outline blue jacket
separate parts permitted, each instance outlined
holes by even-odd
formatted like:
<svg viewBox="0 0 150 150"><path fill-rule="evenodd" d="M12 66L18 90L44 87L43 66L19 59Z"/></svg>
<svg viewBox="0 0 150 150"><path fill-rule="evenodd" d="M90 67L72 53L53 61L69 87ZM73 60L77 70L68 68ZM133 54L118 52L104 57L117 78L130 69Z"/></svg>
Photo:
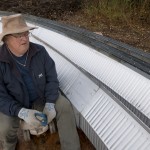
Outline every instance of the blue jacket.
<svg viewBox="0 0 150 150"><path fill-rule="evenodd" d="M20 73L14 61L8 51L5 44L3 44L0 48L0 112L10 116L17 116L19 111L22 107L29 108L29 97L28 95L26 86L25 86ZM55 103L56 100L59 94L58 91L59 87L59 83L57 77L57 75L54 62L47 52L43 46L36 44L30 42L28 59L27 63L27 67L28 66L35 85L37 89L37 91L39 98L45 102Z"/></svg>

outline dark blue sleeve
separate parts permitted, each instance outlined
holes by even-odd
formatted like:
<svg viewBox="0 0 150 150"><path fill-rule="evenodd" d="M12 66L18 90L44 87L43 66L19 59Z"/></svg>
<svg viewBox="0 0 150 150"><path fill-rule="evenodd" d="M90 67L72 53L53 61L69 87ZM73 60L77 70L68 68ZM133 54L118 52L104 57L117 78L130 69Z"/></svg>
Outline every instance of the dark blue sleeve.
<svg viewBox="0 0 150 150"><path fill-rule="evenodd" d="M57 74L54 60L50 57L47 51L45 49L44 61L45 67L46 81L45 94L46 102L55 103L57 98L58 98L59 94L58 92L59 88L59 82L57 78Z"/></svg>
<svg viewBox="0 0 150 150"><path fill-rule="evenodd" d="M18 113L22 107L18 102L14 100L12 96L8 94L7 90L3 81L3 75L1 69L0 70L0 112L1 112L9 116L18 116Z"/></svg>

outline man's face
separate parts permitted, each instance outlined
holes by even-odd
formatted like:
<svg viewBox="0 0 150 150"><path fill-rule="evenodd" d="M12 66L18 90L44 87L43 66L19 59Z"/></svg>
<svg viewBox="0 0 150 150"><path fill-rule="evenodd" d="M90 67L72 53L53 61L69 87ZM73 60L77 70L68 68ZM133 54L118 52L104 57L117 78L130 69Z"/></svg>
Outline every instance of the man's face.
<svg viewBox="0 0 150 150"><path fill-rule="evenodd" d="M26 52L29 48L29 33L28 31L26 32L14 34L11 34L7 35L6 42L7 45L10 50L14 55L19 56L20 56L26 53Z"/></svg>

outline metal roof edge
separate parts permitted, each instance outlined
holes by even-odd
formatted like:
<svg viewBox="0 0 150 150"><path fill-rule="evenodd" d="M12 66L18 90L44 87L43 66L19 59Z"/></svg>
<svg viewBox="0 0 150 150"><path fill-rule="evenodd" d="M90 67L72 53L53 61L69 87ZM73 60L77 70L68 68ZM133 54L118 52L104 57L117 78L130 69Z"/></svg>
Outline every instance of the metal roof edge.
<svg viewBox="0 0 150 150"><path fill-rule="evenodd" d="M150 53L145 52L141 50L129 45L113 39L105 36L98 35L85 29L79 28L80 27L75 27L70 25L66 25L62 23L55 21L53 21L49 19L38 17L32 15L26 14L24 14L25 18L30 22L32 22L35 24L40 25L48 29L50 29L70 37L78 41L88 45L107 55L109 55L109 57L112 57L117 60L125 62L146 73L146 74L150 74ZM0 11L0 14L2 15L12 14L12 13Z"/></svg>

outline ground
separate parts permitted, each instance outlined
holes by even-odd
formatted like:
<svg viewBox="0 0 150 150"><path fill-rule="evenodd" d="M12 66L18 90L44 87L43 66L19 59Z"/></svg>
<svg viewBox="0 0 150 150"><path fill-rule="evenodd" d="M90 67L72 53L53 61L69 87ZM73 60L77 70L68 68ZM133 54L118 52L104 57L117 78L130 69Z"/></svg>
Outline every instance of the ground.
<svg viewBox="0 0 150 150"><path fill-rule="evenodd" d="M50 134L49 130L45 133L39 136L31 135L31 140L27 142L28 141L25 141L23 137L22 130L19 130L18 134L19 140L18 144L17 145L17 149L15 150L60 150L60 143L59 139L58 132L51 134ZM95 148L93 146L81 130L78 129L79 136L80 138L81 146L81 150L95 150ZM1 142L0 145L0 150L4 150L2 148Z"/></svg>
<svg viewBox="0 0 150 150"><path fill-rule="evenodd" d="M123 42L138 48L145 51L146 52L150 52L150 26L148 23L144 22L136 22L135 24L131 23L131 24L117 22L113 22L103 16L101 16L97 19L91 17L87 17L82 10L81 10L77 12L76 11L74 15L70 16L63 16L65 17L61 20L60 21L66 24L70 24L83 28L87 29L94 32L100 32L104 35Z"/></svg>
<svg viewBox="0 0 150 150"><path fill-rule="evenodd" d="M148 21L146 20L139 20L134 22L130 22L132 21L127 19L127 20L123 22L120 22L120 20L113 21L109 19L102 15L96 16L88 15L83 7L83 5L80 5L81 0L42 0L44 1L38 0L12 0L14 1L6 0L1 0L0 3L0 10L15 12L20 13L31 14L33 15L51 19L56 20L65 24L69 24L75 26L87 29L94 32L100 32L104 35L123 42L138 48L146 52L150 52L150 26ZM135 17L138 17L138 13L137 16Z"/></svg>
<svg viewBox="0 0 150 150"><path fill-rule="evenodd" d="M89 16L88 17L86 12L79 6L79 0L42 0L44 1L36 0L12 0L14 1L6 0L1 0L0 3L0 10L3 11L7 11L19 13L31 14L33 15L51 19L56 20L65 24L69 24L75 26L87 29L93 32L101 33L105 36L107 36L123 42L129 44L142 50L146 52L150 52L150 26L146 21L142 21L134 24L127 21L126 23L122 23L118 21L117 22L113 22L107 18L103 16L96 16L99 17L95 19L95 17ZM58 133L52 134L54 135L45 134L40 137L32 136L32 140L30 142L26 142L23 140L21 131L19 135L20 139L18 146L18 150L49 150L47 149L55 150L59 150L60 148ZM79 129L79 134L81 142L82 150L94 150L94 147L92 145L83 133ZM0 146L0 150L2 150L1 145Z"/></svg>
<svg viewBox="0 0 150 150"><path fill-rule="evenodd" d="M50 135L48 130L45 134L42 134L42 135L38 137L39 136L31 136L31 138L32 140L28 142L25 142L21 136L22 134L19 133L20 137L21 137L19 142L17 146L17 150L60 150L60 143L59 139L58 132L54 133ZM86 137L81 130L78 130L79 136L80 136L81 146L81 150L95 150L95 148L93 146Z"/></svg>

